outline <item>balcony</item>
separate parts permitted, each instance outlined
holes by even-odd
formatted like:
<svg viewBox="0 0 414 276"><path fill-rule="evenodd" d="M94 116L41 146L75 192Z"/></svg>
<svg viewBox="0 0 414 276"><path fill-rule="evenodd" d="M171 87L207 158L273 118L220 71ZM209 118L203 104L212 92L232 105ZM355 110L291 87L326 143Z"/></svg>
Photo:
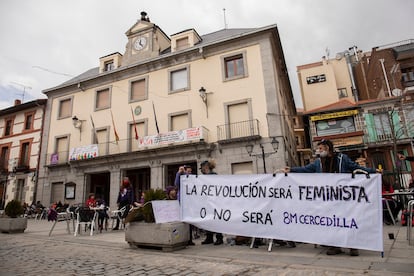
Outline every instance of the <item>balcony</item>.
<svg viewBox="0 0 414 276"><path fill-rule="evenodd" d="M245 141L255 139L260 139L259 126L259 122L256 118L252 120L250 120L233 123L217 126L217 138L219 143L228 143L240 141Z"/></svg>
<svg viewBox="0 0 414 276"><path fill-rule="evenodd" d="M46 166L52 166L65 165L73 161L80 161L100 157L121 154L136 152L137 153L144 152L147 150L156 150L166 147L186 145L193 143L208 142L208 130L203 127L196 127L192 128L153 135L141 137L137 140L133 138L116 141L112 141L95 144L87 145L75 148L71 148L70 151L65 151L54 153L46 154Z"/></svg>

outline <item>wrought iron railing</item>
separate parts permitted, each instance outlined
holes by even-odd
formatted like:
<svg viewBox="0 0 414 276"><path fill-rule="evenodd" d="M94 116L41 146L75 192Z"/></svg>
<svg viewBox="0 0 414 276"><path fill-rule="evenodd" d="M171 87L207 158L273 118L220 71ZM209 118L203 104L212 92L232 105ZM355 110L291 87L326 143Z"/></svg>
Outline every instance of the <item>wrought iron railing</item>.
<svg viewBox="0 0 414 276"><path fill-rule="evenodd" d="M217 126L217 133L218 139L219 141L223 140L227 140L246 137L258 136L260 135L259 130L259 121L256 119L252 119L254 120L250 120L238 122Z"/></svg>
<svg viewBox="0 0 414 276"><path fill-rule="evenodd" d="M48 153L46 156L46 165L50 166L67 164L71 161L79 161L93 158L101 156L105 156L123 153L136 152L150 148L155 148L167 145L176 144L174 145L192 143L195 141L199 141L208 142L208 138L209 134L207 129L204 127L195 127L193 128L185 129L177 131L173 131L165 133L161 133L158 135L152 135L138 138L138 141L134 138L124 139L117 141L101 142L97 144L83 146L76 148L72 148L71 151L62 151L54 153Z"/></svg>

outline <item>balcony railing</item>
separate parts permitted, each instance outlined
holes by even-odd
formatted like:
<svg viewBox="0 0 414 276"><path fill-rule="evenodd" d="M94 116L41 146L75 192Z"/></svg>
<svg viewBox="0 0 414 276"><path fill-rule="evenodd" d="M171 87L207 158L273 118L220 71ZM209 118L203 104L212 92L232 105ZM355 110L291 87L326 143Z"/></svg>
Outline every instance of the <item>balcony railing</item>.
<svg viewBox="0 0 414 276"><path fill-rule="evenodd" d="M161 133L158 135L153 135L141 137L137 140L133 138L116 141L112 141L89 145L73 148L69 151L63 151L46 155L46 165L52 166L66 164L71 161L77 161L95 158L101 156L105 156L124 153L137 152L151 148L154 149L174 144L175 145L183 145L199 141L208 142L208 130L203 127L195 127L193 128L185 129L177 131L173 131L165 133Z"/></svg>
<svg viewBox="0 0 414 276"><path fill-rule="evenodd" d="M217 126L217 130L218 140L219 141L223 142L227 140L242 140L243 138L247 138L251 137L260 136L259 129L259 122L256 118L252 120L250 120L233 123Z"/></svg>

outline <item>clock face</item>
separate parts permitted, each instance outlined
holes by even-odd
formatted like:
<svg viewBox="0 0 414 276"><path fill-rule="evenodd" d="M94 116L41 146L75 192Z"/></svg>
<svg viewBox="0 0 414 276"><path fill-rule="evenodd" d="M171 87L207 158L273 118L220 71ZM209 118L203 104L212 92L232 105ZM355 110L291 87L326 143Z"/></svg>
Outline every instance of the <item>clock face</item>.
<svg viewBox="0 0 414 276"><path fill-rule="evenodd" d="M137 51L144 49L146 47L147 39L144 37L139 37L135 40L134 45L134 49L139 50Z"/></svg>

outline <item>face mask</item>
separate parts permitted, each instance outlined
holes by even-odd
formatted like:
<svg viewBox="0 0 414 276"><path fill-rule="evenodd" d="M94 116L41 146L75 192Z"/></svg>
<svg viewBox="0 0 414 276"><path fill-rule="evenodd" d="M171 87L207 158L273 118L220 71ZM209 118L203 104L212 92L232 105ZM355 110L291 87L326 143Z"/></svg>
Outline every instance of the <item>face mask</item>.
<svg viewBox="0 0 414 276"><path fill-rule="evenodd" d="M320 153L320 157L324 158L328 156L328 152L326 151L321 151Z"/></svg>

